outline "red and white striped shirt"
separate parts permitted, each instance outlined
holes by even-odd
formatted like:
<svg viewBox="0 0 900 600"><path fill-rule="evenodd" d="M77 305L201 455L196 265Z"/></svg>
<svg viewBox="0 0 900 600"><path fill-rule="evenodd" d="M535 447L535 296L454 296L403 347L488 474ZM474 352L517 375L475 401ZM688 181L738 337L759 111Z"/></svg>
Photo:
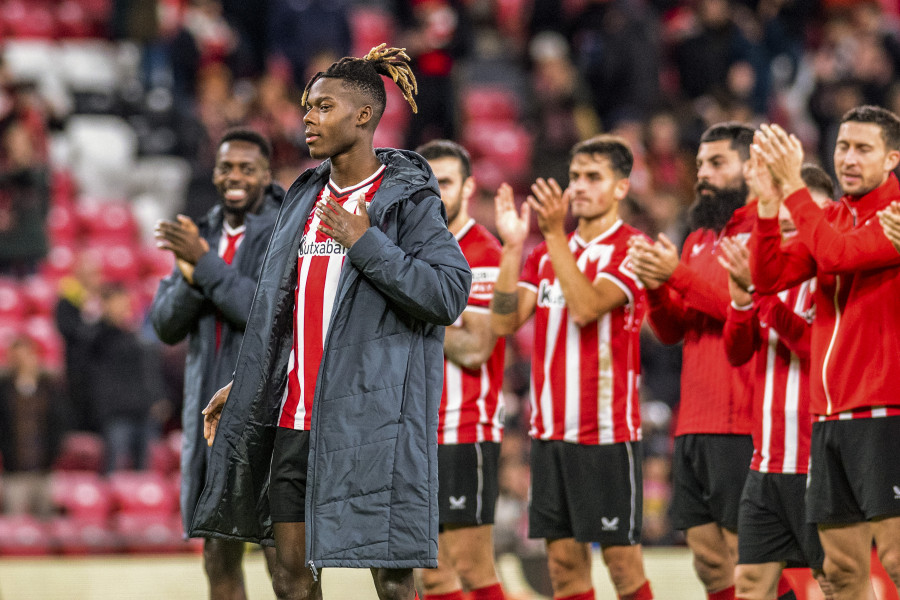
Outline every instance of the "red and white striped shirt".
<svg viewBox="0 0 900 600"><path fill-rule="evenodd" d="M618 220L611 228L593 240L586 242L575 232L569 236L569 247L575 257L580 271L590 280L609 279L628 296L628 303L611 311L584 327L577 326L568 316L565 300L545 243L535 248L526 261L518 284L538 294L535 315L535 341L532 361L531 403L532 407L530 435L536 439L557 440L590 445L607 444L639 440L641 436L640 406L638 393L640 368L639 338L640 326L646 310L645 292L630 269L627 254L627 240L642 233Z"/></svg>
<svg viewBox="0 0 900 600"><path fill-rule="evenodd" d="M502 438L502 403L501 392L503 377L505 340L500 337L487 361L478 369L466 369L444 358L444 385L439 414L438 444L459 444L485 441L500 442ZM467 306L465 311L489 314L489 306L499 271L501 247L496 238L484 227L471 219L456 236L462 251L468 262L472 272L472 284ZM460 318L454 326L462 324Z"/></svg>
<svg viewBox="0 0 900 600"><path fill-rule="evenodd" d="M763 296L749 310L740 310L730 307L722 335L731 364L740 365L752 358L754 362L753 438L754 450L751 469L764 473L805 474L808 470L812 421L810 410L809 372L810 364L810 338L815 280L808 280L800 285L772 296Z"/></svg>
<svg viewBox="0 0 900 600"><path fill-rule="evenodd" d="M288 376L282 401L278 426L300 430L309 430L316 384L341 271L347 250L328 235L318 231L319 219L313 210L307 220L298 252L297 285L295 296L293 344L288 363ZM343 189L339 188L330 180L320 193L319 200L329 196L346 210L355 213L360 199L369 203L382 182L384 166L362 183Z"/></svg>

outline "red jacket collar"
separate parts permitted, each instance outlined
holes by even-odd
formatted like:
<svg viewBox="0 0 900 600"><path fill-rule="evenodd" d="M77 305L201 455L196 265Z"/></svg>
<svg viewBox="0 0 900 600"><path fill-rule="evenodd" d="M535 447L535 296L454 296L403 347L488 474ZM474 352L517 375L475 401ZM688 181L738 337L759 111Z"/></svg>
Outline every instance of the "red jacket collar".
<svg viewBox="0 0 900 600"><path fill-rule="evenodd" d="M845 195L841 198L841 202L853 211L860 222L863 222L888 205L894 200L900 200L900 183L894 173L891 173L885 183L861 197L856 197Z"/></svg>

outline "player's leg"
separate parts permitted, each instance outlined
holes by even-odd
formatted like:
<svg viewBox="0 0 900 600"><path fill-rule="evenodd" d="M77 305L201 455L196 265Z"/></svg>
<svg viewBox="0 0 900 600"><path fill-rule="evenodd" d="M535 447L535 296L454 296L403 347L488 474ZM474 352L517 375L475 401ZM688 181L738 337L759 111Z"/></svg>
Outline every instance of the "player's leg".
<svg viewBox="0 0 900 600"><path fill-rule="evenodd" d="M271 579L274 572L276 557L276 550L274 546L262 546L262 550L264 557L268 573Z"/></svg>
<svg viewBox="0 0 900 600"><path fill-rule="evenodd" d="M412 569L398 569L374 568L371 569L373 580L379 600L412 600L417 597L414 580L414 574Z"/></svg>
<svg viewBox="0 0 900 600"><path fill-rule="evenodd" d="M642 550L640 545L620 546L603 546L602 551L602 556L611 580L619 598L631 600L650 600L653 596L643 568Z"/></svg>
<svg viewBox="0 0 900 600"><path fill-rule="evenodd" d="M741 600L768 600L775 597L782 569L782 563L776 562L755 564L738 564L735 571L735 597Z"/></svg>
<svg viewBox="0 0 900 600"><path fill-rule="evenodd" d="M716 523L708 523L690 528L685 531L686 542L692 554L695 572L709 595L733 588L734 571L737 560L737 535L721 527Z"/></svg>
<svg viewBox="0 0 900 600"><path fill-rule="evenodd" d="M493 525L470 526L446 525L439 539L438 569L422 570L422 580L426 598L433 594L447 594L462 588L469 590L474 600L501 600L504 596L500 587L494 563L493 546Z"/></svg>
<svg viewBox="0 0 900 600"><path fill-rule="evenodd" d="M276 556L274 572L272 577L273 589L278 600L322 600L321 579L316 579L306 563L305 556L305 522L274 522L273 526L275 539Z"/></svg>
<svg viewBox="0 0 900 600"><path fill-rule="evenodd" d="M242 600L246 598L242 565L244 550L244 543L239 541L209 538L204 541L203 559L205 570L209 584L209 596L211 600Z"/></svg>
<svg viewBox="0 0 900 600"><path fill-rule="evenodd" d="M275 540L275 557L272 579L273 588L278 600L322 600L321 580L314 577L306 562L305 553L305 512L306 480L309 446L309 432L278 427L276 432L272 459L269 492L269 501Z"/></svg>
<svg viewBox="0 0 900 600"><path fill-rule="evenodd" d="M900 517L890 517L882 519L874 519L871 523L880 562L896 587L900 592ZM898 497L900 493L895 492Z"/></svg>
<svg viewBox="0 0 900 600"><path fill-rule="evenodd" d="M549 572L555 598L566 598L590 593L589 597L593 598L593 586L591 576L591 568L592 556L590 544L578 542L573 538L547 539L547 555Z"/></svg>
<svg viewBox="0 0 900 600"><path fill-rule="evenodd" d="M875 598L870 579L870 561L873 536L871 525L867 522L839 525L819 526L820 537L825 554L824 569L825 575L832 589L834 600L843 600Z"/></svg>

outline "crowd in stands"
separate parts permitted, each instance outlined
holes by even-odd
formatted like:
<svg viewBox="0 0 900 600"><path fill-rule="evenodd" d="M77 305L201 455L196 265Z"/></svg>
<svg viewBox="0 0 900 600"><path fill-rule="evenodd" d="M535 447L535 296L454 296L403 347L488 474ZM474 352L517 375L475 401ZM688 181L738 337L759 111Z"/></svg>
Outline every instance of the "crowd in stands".
<svg viewBox="0 0 900 600"><path fill-rule="evenodd" d="M842 113L867 102L900 112L900 9L896 0L428 0L305 0L0 0L0 365L0 440L3 511L54 519L23 521L26 533L52 526L52 540L8 549L0 542L0 553L59 550L79 552L135 549L139 533L151 548L183 549L177 516L177 436L184 349L161 346L145 323L143 315L160 279L172 270L171 255L152 247L152 223L180 212L196 219L217 202L211 179L216 141L233 125L249 125L272 139L274 176L285 189L311 161L304 140L300 93L311 76L344 54L362 55L381 42L408 48L418 82L418 113L411 115L396 86L387 86L388 105L376 135L376 145L411 148L438 136L457 140L470 150L479 191L470 209L476 220L492 227L494 192L506 180L522 195L537 175L566 181L569 147L601 130L623 136L636 154L625 218L652 237L661 231L681 243L687 233L685 211L694 199L694 157L701 132L712 123L775 121L799 135L810 159L831 172L830 153ZM645 460L644 545L679 543L668 524L670 425L678 403L680 351L661 345L647 329L642 339ZM506 382L507 430L502 481L512 529L521 528L528 476L525 445L530 331L525 327L510 342ZM133 506L129 486L146 486L145 506ZM78 488L82 506L65 499L65 490ZM10 522L0 519L0 541L8 537ZM144 479L128 479L134 470L144 470Z"/></svg>

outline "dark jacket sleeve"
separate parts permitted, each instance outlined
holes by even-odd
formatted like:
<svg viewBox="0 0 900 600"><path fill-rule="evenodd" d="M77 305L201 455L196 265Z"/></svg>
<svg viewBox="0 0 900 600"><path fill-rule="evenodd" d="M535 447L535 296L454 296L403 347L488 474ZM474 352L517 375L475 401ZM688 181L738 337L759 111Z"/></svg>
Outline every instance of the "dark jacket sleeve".
<svg viewBox="0 0 900 600"><path fill-rule="evenodd" d="M417 319L440 325L451 325L462 312L466 305L471 284L471 271L455 239L448 229L441 213L440 198L431 195L417 203L409 201L400 205L399 240L402 248L395 244L378 228L372 226L350 249L347 254L353 265L383 293L397 304L401 309Z"/></svg>
<svg viewBox="0 0 900 600"><path fill-rule="evenodd" d="M191 287L183 277L177 267L173 273L161 281L149 310L149 318L158 336L162 342L169 344L176 344L185 338L194 328L199 317L205 299L202 293Z"/></svg>
<svg viewBox="0 0 900 600"><path fill-rule="evenodd" d="M228 264L213 251L209 251L200 258L196 264L193 276L196 284L224 317L234 326L243 330L246 326L257 284L257 278L241 274L235 266Z"/></svg>

